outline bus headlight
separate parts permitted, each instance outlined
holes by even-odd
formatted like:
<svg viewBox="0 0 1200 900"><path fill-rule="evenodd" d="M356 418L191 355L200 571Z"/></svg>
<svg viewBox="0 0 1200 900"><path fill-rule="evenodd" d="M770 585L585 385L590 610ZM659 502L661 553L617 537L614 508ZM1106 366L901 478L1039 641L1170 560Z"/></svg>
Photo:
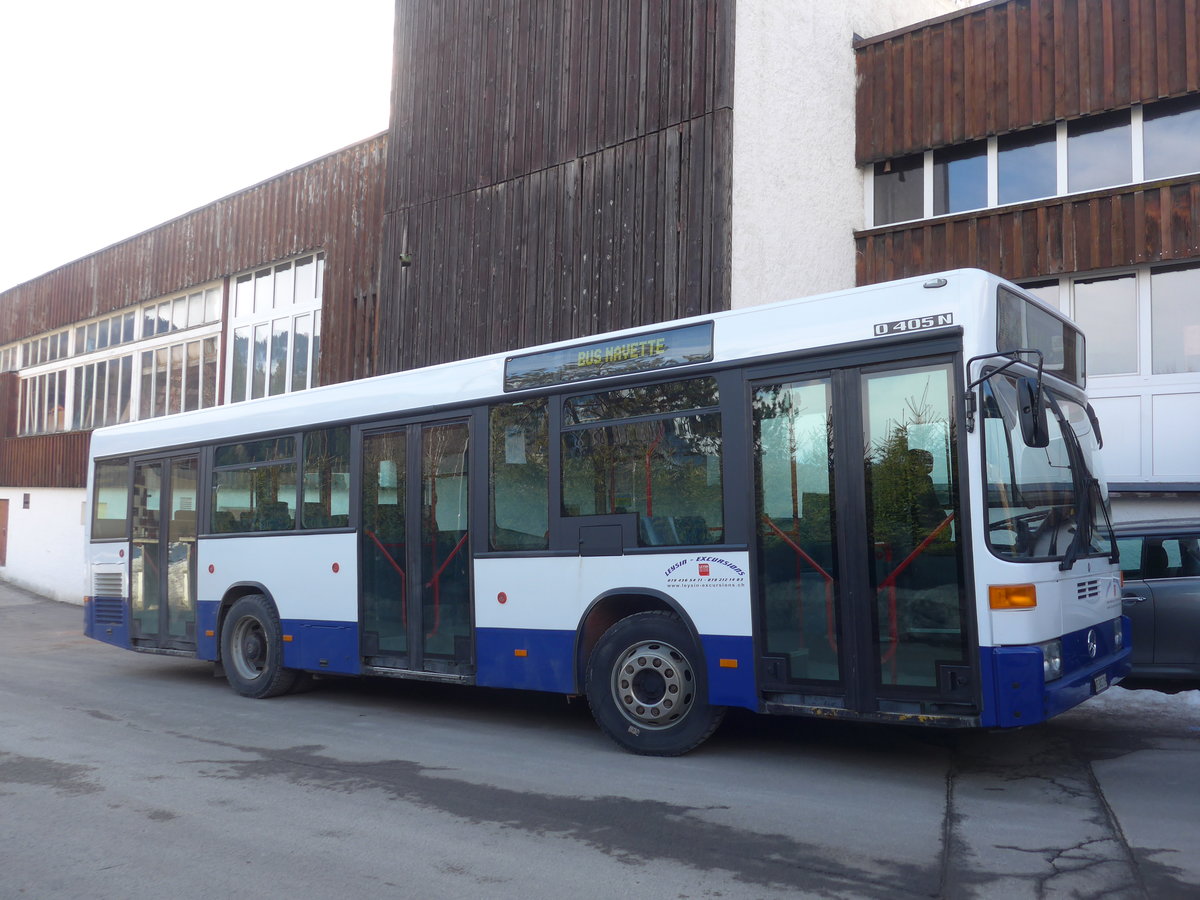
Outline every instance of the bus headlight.
<svg viewBox="0 0 1200 900"><path fill-rule="evenodd" d="M1037 645L1043 651L1044 681L1049 682L1060 678L1063 672L1062 661L1062 644L1060 638Z"/></svg>
<svg viewBox="0 0 1200 900"><path fill-rule="evenodd" d="M1116 651L1123 649L1123 635L1122 620L1119 618L1113 621L1114 634L1113 641L1113 646Z"/></svg>

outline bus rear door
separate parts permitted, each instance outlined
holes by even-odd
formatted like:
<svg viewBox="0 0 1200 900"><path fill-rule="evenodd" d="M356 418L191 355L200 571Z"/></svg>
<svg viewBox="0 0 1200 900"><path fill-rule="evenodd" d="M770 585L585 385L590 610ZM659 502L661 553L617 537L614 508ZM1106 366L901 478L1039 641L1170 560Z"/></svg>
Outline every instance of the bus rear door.
<svg viewBox="0 0 1200 900"><path fill-rule="evenodd" d="M135 647L181 650L194 650L196 646L196 514L198 459L195 455L139 460L134 465L133 517L132 550L129 562L131 640Z"/></svg>

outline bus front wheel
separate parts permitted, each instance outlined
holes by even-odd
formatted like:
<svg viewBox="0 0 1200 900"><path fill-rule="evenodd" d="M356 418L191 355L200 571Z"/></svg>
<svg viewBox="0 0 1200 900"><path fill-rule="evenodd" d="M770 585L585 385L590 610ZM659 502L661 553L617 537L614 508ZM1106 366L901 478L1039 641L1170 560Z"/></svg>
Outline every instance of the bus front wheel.
<svg viewBox="0 0 1200 900"><path fill-rule="evenodd" d="M282 666L282 630L279 618L273 604L262 594L251 594L241 598L234 603L225 621L221 635L222 663L229 684L240 695L253 698L266 698L286 693L294 688L299 672Z"/></svg>
<svg viewBox="0 0 1200 900"><path fill-rule="evenodd" d="M587 697L594 717L603 732L625 749L641 755L672 756L686 753L707 739L719 725L725 709L707 704L703 674L699 667L700 656L688 631L676 614L660 611L650 611L629 616L612 625L599 640L589 660L585 679Z"/></svg>

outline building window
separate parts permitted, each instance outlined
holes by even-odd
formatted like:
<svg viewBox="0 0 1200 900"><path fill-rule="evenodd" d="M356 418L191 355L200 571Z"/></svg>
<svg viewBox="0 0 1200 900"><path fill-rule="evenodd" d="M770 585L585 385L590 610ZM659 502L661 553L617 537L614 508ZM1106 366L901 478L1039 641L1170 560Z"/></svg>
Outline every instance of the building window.
<svg viewBox="0 0 1200 900"><path fill-rule="evenodd" d="M76 327L74 352L76 356L103 350L136 341L136 312L129 311Z"/></svg>
<svg viewBox="0 0 1200 900"><path fill-rule="evenodd" d="M1127 110L1113 115L1091 117L1070 122L1067 127L1068 186L1069 192L1088 191L1132 182L1132 152L1130 114Z"/></svg>
<svg viewBox="0 0 1200 900"><path fill-rule="evenodd" d="M998 142L997 170L998 176L998 202L1002 205L1053 196L1057 188L1057 155L1055 126L1048 126L1027 132L1001 136Z"/></svg>
<svg viewBox="0 0 1200 900"><path fill-rule="evenodd" d="M22 379L20 393L20 407L18 418L19 434L37 434L52 433L66 430L65 420L67 397L66 372L56 371Z"/></svg>
<svg viewBox="0 0 1200 900"><path fill-rule="evenodd" d="M74 397L71 425L73 430L88 429L130 421L133 384L133 355L119 357L75 367L73 371Z"/></svg>
<svg viewBox="0 0 1200 900"><path fill-rule="evenodd" d="M1143 138L1144 178L1149 180L1200 171L1200 97L1192 96L1146 106L1143 111Z"/></svg>
<svg viewBox="0 0 1200 900"><path fill-rule="evenodd" d="M979 141L960 147L933 151L933 216L982 208L988 205L988 178L987 141Z"/></svg>
<svg viewBox="0 0 1200 900"><path fill-rule="evenodd" d="M144 306L142 310L142 338L145 339L219 321L221 314L221 289L218 285L166 299Z"/></svg>
<svg viewBox="0 0 1200 900"><path fill-rule="evenodd" d="M874 226L1108 188L1113 186L1200 173L1200 93L1185 97L1052 124L1028 130L874 163L865 215ZM923 191L926 170L932 183Z"/></svg>
<svg viewBox="0 0 1200 900"><path fill-rule="evenodd" d="M21 357L18 367L30 367L40 365L66 357L69 352L69 331L64 331L53 334L39 337L23 343Z"/></svg>
<svg viewBox="0 0 1200 900"><path fill-rule="evenodd" d="M1058 280L1022 284L1023 289L1042 300L1052 307L1058 309L1063 308L1060 299L1060 288Z"/></svg>
<svg viewBox="0 0 1200 900"><path fill-rule="evenodd" d="M921 218L923 214L923 158L920 153L897 160L891 160L876 164L874 178L874 215L876 224L883 224Z"/></svg>
<svg viewBox="0 0 1200 900"><path fill-rule="evenodd" d="M316 253L298 259L269 266L236 277L233 288L232 351L229 362L229 402L235 402L303 390L317 385L322 291L324 276L324 253Z"/></svg>
<svg viewBox="0 0 1200 900"><path fill-rule="evenodd" d="M215 406L218 368L218 342L216 336L164 346L140 352L140 403L139 418L143 419Z"/></svg>
<svg viewBox="0 0 1200 900"><path fill-rule="evenodd" d="M0 363L40 367L21 380L19 434L39 434L67 430L84 430L217 405L219 367L219 337L222 289L219 284L118 313L0 351ZM185 341L175 334L182 329L193 329L204 326ZM138 336L139 324L149 341ZM176 340L159 336L163 329Z"/></svg>
<svg viewBox="0 0 1200 900"><path fill-rule="evenodd" d="M1153 270L1150 278L1151 294L1152 372L1156 375L1162 375L1200 372L1200 306L1195 302L1200 293L1200 266L1180 266Z"/></svg>
<svg viewBox="0 0 1200 900"><path fill-rule="evenodd" d="M1132 374L1138 372L1137 309L1137 288L1135 275L1130 274L1113 277L1094 279L1077 279L1073 285L1073 318L1083 331L1087 339L1088 371L1090 375Z"/></svg>

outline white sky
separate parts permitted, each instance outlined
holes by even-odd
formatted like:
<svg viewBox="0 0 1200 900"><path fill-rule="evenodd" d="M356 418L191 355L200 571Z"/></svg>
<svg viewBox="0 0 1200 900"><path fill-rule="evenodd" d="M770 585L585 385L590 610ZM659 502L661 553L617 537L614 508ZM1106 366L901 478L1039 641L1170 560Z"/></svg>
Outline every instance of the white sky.
<svg viewBox="0 0 1200 900"><path fill-rule="evenodd" d="M0 291L284 171L385 130L388 123L394 0L0 0Z"/></svg>

